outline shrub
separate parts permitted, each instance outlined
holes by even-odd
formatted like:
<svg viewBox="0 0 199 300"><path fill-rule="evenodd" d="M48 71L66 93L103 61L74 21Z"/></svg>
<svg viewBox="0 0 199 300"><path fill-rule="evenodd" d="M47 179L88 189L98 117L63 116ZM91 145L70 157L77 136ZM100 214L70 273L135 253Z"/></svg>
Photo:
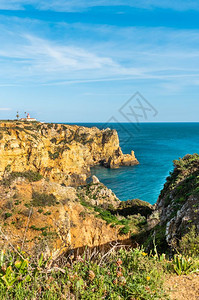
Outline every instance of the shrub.
<svg viewBox="0 0 199 300"><path fill-rule="evenodd" d="M5 170L6 172L10 172L11 170L11 165L10 164L6 166Z"/></svg>
<svg viewBox="0 0 199 300"><path fill-rule="evenodd" d="M12 213L7 212L4 214L4 218L7 219L12 216Z"/></svg>
<svg viewBox="0 0 199 300"><path fill-rule="evenodd" d="M58 151L54 153L51 153L49 150L48 152L50 159L54 160L58 158L59 156L59 152Z"/></svg>
<svg viewBox="0 0 199 300"><path fill-rule="evenodd" d="M79 213L79 215L84 221L86 218L86 213L83 211Z"/></svg>
<svg viewBox="0 0 199 300"><path fill-rule="evenodd" d="M199 236L196 229L196 226L192 226L189 232L183 236L179 242L179 248L178 250L185 255L187 255L193 257L199 257Z"/></svg>
<svg viewBox="0 0 199 300"><path fill-rule="evenodd" d="M129 225L127 225L122 228L120 228L119 233L121 235L125 235L129 233L130 229Z"/></svg>
<svg viewBox="0 0 199 300"><path fill-rule="evenodd" d="M33 192L31 204L33 204L31 205L35 207L42 206L40 207L51 206L56 205L57 199L56 201L56 197L52 194L48 195L49 194L41 193Z"/></svg>
<svg viewBox="0 0 199 300"><path fill-rule="evenodd" d="M56 138L53 138L49 141L52 141L50 142L56 144L57 140Z"/></svg>
<svg viewBox="0 0 199 300"><path fill-rule="evenodd" d="M105 210L103 210L103 209L96 206L94 209L95 211L99 213L99 215L98 216L104 220L105 220L107 224L116 223L118 223L118 220L116 216L112 215L109 211Z"/></svg>
<svg viewBox="0 0 199 300"><path fill-rule="evenodd" d="M34 225L33 224L30 228L36 231L42 231L43 232L47 230L49 228L47 226L43 227L39 228L41 227L37 227Z"/></svg>
<svg viewBox="0 0 199 300"><path fill-rule="evenodd" d="M15 179L20 177L25 178L29 180L29 182L35 182L41 180L43 177L40 173L36 172L29 170L31 171L21 172L14 172L10 173L10 174L6 179L5 177L2 181L3 185L7 186L11 186L10 185Z"/></svg>

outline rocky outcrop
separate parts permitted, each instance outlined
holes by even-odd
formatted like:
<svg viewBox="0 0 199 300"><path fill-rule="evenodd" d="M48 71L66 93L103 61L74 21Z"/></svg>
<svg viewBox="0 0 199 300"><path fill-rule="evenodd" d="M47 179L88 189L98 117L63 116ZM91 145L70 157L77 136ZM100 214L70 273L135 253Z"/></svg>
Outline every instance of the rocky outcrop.
<svg viewBox="0 0 199 300"><path fill-rule="evenodd" d="M155 206L155 210L148 220L149 228L154 228L153 231L154 234L158 233L162 240L164 238L166 243L173 248L177 247L180 240L194 228L196 235L199 235L199 157L198 153L193 155L186 155L184 158L174 162L175 167L173 172L171 172Z"/></svg>
<svg viewBox="0 0 199 300"><path fill-rule="evenodd" d="M94 127L92 128L59 124L50 124L18 122L0 122L0 178L10 172L22 172L30 170L38 172L52 181L61 183L70 186L74 186L85 183L90 173L90 167L97 165L102 165L106 167L115 168L125 165L139 164L132 150L132 154L123 154L119 145L119 139L116 131L110 129L100 130Z"/></svg>
<svg viewBox="0 0 199 300"><path fill-rule="evenodd" d="M116 209L120 202L114 193L103 185L96 176L92 176L91 183L87 184L87 180L90 176L90 167L97 165L113 168L138 164L133 152L128 155L123 154L120 147L117 132L110 129L100 130L96 128L90 128L60 124L49 124L22 122L0 122L0 221L1 233L0 244L1 248L11 245L15 247L19 246L31 254L36 254L42 251L47 255L57 256L61 253L69 250L86 247L101 247L113 241L124 240L129 241L130 233L123 216L118 218L110 213L110 209Z"/></svg>
<svg viewBox="0 0 199 300"><path fill-rule="evenodd" d="M28 253L35 255L42 252L47 256L57 257L62 253L72 249L83 248L87 246L91 248L96 247L104 247L112 242L127 240L130 242L130 233L121 234L122 223L120 225L108 223L104 217L108 212L103 208L112 207L116 207L120 202L112 191L107 188L101 183L92 183L86 186L77 188L61 186L60 184L42 179L30 172L29 178L26 172L24 176L8 179L2 182L0 186L0 249L6 248L11 245L16 248L18 246Z"/></svg>
<svg viewBox="0 0 199 300"><path fill-rule="evenodd" d="M154 209L152 205L150 203L143 201L139 199L132 199L134 200L121 201L117 207L117 213L120 215L124 216L135 215L139 214L145 217L147 217L151 215Z"/></svg>

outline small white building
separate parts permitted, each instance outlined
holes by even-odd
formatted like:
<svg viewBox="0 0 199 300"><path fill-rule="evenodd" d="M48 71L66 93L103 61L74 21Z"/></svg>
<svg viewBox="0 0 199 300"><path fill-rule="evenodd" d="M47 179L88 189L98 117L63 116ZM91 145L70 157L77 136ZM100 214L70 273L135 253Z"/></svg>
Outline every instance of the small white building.
<svg viewBox="0 0 199 300"><path fill-rule="evenodd" d="M26 118L21 118L20 121L30 121L28 122L38 121L34 118L30 118L30 114L28 113Z"/></svg>

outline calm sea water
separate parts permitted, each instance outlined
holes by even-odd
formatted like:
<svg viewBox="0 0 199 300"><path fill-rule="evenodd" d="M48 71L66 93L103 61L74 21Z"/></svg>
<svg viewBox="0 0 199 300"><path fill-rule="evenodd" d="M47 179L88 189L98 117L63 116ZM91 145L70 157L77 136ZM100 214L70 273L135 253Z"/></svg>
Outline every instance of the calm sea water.
<svg viewBox="0 0 199 300"><path fill-rule="evenodd" d="M96 167L92 169L92 174L95 174L107 187L111 188L116 195L122 200L137 198L147 201L153 204L156 202L160 192L170 171L173 169L173 165L172 161L187 154L199 153L199 123L143 123L139 125L138 129L132 124L117 124L111 123L106 127L115 128L118 132L122 149L124 153L129 153L133 149L140 163L140 165L129 167L124 167L114 170L108 169L101 167ZM92 123L82 124L79 125L90 127L95 126L101 129L105 125Z"/></svg>

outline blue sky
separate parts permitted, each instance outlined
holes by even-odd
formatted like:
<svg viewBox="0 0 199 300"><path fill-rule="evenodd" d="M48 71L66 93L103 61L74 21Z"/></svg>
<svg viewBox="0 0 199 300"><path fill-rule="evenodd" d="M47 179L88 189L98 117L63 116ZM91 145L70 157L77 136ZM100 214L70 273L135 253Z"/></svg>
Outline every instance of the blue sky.
<svg viewBox="0 0 199 300"><path fill-rule="evenodd" d="M9 118L14 118L18 109L23 117L25 111L42 121L69 122L105 122L112 117L121 122L127 121L119 110L130 97L138 90L159 113L154 117L151 113L146 119L140 116L140 121L158 122L170 121L199 121L198 113L199 109L199 1L139 0L108 0L75 0L71 1L63 0L0 0L0 119Z"/></svg>

